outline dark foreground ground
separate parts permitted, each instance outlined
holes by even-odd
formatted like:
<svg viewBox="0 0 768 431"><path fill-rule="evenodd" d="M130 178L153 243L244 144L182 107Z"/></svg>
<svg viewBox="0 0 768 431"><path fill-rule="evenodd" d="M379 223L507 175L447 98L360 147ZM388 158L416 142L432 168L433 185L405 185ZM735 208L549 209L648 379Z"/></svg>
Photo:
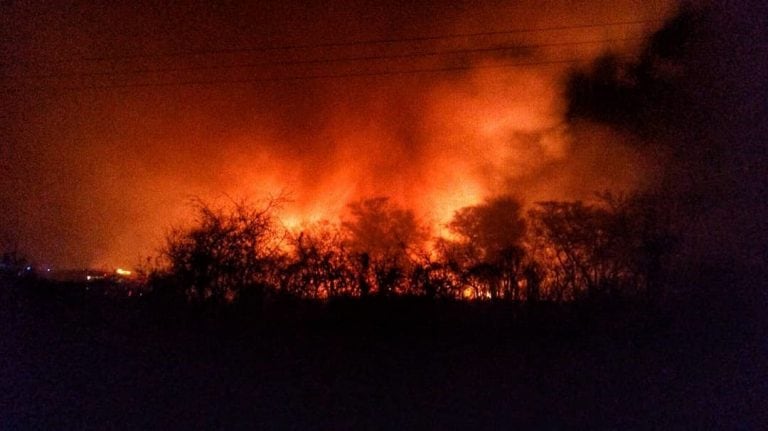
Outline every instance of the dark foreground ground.
<svg viewBox="0 0 768 431"><path fill-rule="evenodd" d="M145 299L113 301L71 294L68 287L57 285L25 285L4 281L0 298L0 429L505 429L519 427L540 429L759 429L765 426L768 389L765 333L756 318L763 309L760 301L724 303L717 295L651 308L628 304L524 307L494 304L426 303L415 299L384 302L281 305L261 319L172 311L155 306Z"/></svg>

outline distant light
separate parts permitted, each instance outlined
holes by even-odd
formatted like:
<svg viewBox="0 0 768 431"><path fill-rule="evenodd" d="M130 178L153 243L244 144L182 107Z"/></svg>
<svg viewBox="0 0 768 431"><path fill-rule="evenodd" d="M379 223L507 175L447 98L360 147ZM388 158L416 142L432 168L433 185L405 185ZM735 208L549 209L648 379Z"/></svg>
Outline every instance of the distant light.
<svg viewBox="0 0 768 431"><path fill-rule="evenodd" d="M92 276L88 275L86 277L87 282L88 280L89 282L92 278Z"/></svg>
<svg viewBox="0 0 768 431"><path fill-rule="evenodd" d="M121 268L117 268L115 272L116 272L116 274L124 276L130 276L132 273L133 272L129 270L125 270Z"/></svg>
<svg viewBox="0 0 768 431"><path fill-rule="evenodd" d="M31 269L31 266L27 266L26 269L28 271L32 270Z"/></svg>

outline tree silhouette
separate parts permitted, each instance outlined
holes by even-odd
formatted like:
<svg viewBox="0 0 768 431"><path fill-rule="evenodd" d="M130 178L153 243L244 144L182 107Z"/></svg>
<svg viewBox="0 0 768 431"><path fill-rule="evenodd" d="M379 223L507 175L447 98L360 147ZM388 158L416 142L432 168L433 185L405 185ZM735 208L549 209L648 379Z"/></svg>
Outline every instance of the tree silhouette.
<svg viewBox="0 0 768 431"><path fill-rule="evenodd" d="M666 262L677 246L678 238L674 224L674 216L680 212L674 208L675 202L658 194L646 193L638 193L627 196L605 193L599 196L609 209L612 216L612 232L619 239L618 251L622 252L623 263L630 278L626 281L627 286L643 290L651 297L657 297L662 294L661 289L664 282Z"/></svg>
<svg viewBox="0 0 768 431"><path fill-rule="evenodd" d="M651 299L660 295L667 259L676 241L671 228L671 214L658 196L646 194L618 195L603 193L592 202L540 202L523 217L521 203L509 196L501 196L457 211L448 225L450 236L436 239L427 247L428 233L412 213L381 197L354 202L342 224L319 223L291 236L280 228L272 212L280 202L270 201L260 208L241 201L216 207L195 199L192 204L197 218L190 227L174 229L168 234L162 256L166 264L164 271L154 271L149 278L162 290L193 301L259 303L271 292L315 300L341 296L417 294L428 297L527 300L533 302L544 299L559 301L606 296L647 294Z"/></svg>
<svg viewBox="0 0 768 431"><path fill-rule="evenodd" d="M349 216L342 225L345 229L350 250L358 256L360 287L363 294L367 291L369 283L376 286L378 294L387 295L407 288L408 275L413 268L413 257L423 246L428 237L427 230L419 222L413 212L392 204L387 197L376 197L351 203L348 207Z"/></svg>
<svg viewBox="0 0 768 431"><path fill-rule="evenodd" d="M545 267L551 292L557 300L578 298L584 295L591 298L601 295L629 294L633 291L655 289L660 281L663 258L673 246L673 236L667 221L663 220L655 206L655 200L647 195L619 196L605 193L592 205L581 202L542 202L529 212L531 227L531 240L537 259Z"/></svg>
<svg viewBox="0 0 768 431"><path fill-rule="evenodd" d="M357 282L354 265L345 247L341 231L328 223L322 223L303 231L289 240L293 249L290 263L286 267L283 274L283 290L301 297L310 298L325 298L342 295L352 295Z"/></svg>
<svg viewBox="0 0 768 431"><path fill-rule="evenodd" d="M173 229L167 237L162 253L168 263L168 271L175 284L182 287L187 297L193 300L231 301L243 294L259 301L269 289L276 287L283 235L275 222L273 211L279 201L271 200L259 208L244 201L232 203L228 206L216 207L195 198L192 203L196 218L193 227Z"/></svg>
<svg viewBox="0 0 768 431"><path fill-rule="evenodd" d="M462 208L456 212L448 227L456 239L446 241L443 250L448 253L444 258L448 261L462 274L460 278L475 289L475 297L504 298L515 300L520 299L519 278L525 253L521 245L526 227L525 221L521 215L521 203L509 196L500 196L475 206Z"/></svg>

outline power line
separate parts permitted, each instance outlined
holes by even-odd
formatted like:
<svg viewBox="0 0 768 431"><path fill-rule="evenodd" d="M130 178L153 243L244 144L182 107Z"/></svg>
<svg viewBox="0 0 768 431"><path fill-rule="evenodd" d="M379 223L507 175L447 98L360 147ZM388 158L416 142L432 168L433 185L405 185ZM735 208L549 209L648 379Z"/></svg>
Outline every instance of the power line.
<svg viewBox="0 0 768 431"><path fill-rule="evenodd" d="M127 70L84 72L56 73L36 75L5 75L9 78L24 79L40 79L66 77L76 77L111 76L194 71L252 68L267 66L281 66L325 64L403 59L425 57L434 57L444 55L488 53L550 47L569 46L646 40L648 37L635 37L633 38L606 39L579 41L532 44L509 45L490 47L472 48L415 52L398 54L389 54L365 56L352 56L332 58L319 58L299 60L280 60L250 63L238 63L232 64L161 68L150 68Z"/></svg>
<svg viewBox="0 0 768 431"><path fill-rule="evenodd" d="M649 24L664 21L660 19L648 19L644 20L618 21L595 23L542 27L520 28L496 31L454 33L438 35L397 38L366 39L349 41L329 42L310 44L294 44L241 48L206 49L160 53L133 54L93 57L84 57L53 62L50 64L61 64L83 62L111 61L154 58L196 56L237 53L261 52L346 47L366 45L375 45L420 42L464 38L534 33L567 30L616 26ZM6 67L7 63L0 66Z"/></svg>
<svg viewBox="0 0 768 431"><path fill-rule="evenodd" d="M532 66L565 64L582 62L584 59L565 59L559 60L511 63L492 65L457 66L451 67L399 70L390 70L370 72L356 72L341 74L325 74L262 78L226 79L194 80L158 82L99 85L68 87L36 86L19 87L19 89L32 90L52 90L75 91L138 88L156 88L169 87L223 85L284 82L297 81L331 79L341 79L361 77L377 77L416 74L441 73L457 72L482 69L499 69ZM619 59L636 58L631 56L620 56Z"/></svg>

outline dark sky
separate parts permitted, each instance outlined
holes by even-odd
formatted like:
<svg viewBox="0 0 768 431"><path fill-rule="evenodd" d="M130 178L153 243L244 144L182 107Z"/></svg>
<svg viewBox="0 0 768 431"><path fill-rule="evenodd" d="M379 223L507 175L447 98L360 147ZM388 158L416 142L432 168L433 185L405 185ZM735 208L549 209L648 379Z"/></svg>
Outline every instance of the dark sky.
<svg viewBox="0 0 768 431"><path fill-rule="evenodd" d="M449 7L440 2L280 2L251 4L201 2L159 7L153 2L34 4L30 2L3 3L0 15L0 51L3 55L0 142L0 233L4 242L17 241L34 259L62 266L131 266L143 255L152 254L166 228L184 217L189 195L213 198L223 195L260 197L285 191L293 199L282 214L287 224L337 217L348 201L362 196L387 195L437 223L444 222L455 209L507 191L529 200L585 197L594 190L642 188L657 181L660 155L637 143L643 139L636 131L592 119L568 123L563 83L571 67L585 67L607 49L621 56L641 54L646 40L677 8L673 2L622 1L502 2L456 2ZM451 35L517 29L535 30L482 36L445 37ZM350 41L421 39L426 40L338 45ZM738 28L724 27L719 33L727 41ZM731 76L729 66L713 74ZM716 25L731 26L731 16Z"/></svg>

